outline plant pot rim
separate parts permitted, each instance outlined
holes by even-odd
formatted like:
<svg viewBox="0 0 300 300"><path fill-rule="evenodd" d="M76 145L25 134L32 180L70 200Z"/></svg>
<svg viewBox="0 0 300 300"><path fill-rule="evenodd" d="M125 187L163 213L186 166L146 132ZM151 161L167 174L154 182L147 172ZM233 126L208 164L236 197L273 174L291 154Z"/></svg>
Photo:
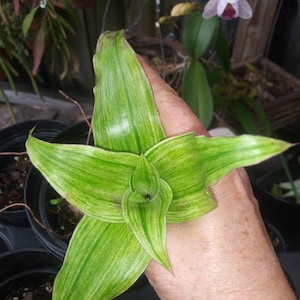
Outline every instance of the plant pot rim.
<svg viewBox="0 0 300 300"><path fill-rule="evenodd" d="M69 125L63 122L58 120L42 119L34 119L32 120L25 121L15 124L11 125L0 130L0 139L1 143L0 147L0 151L9 151L9 147L14 143L14 139L20 140L20 138L26 141L29 131L35 128L35 133L39 133L39 135L43 135L41 134L49 131L49 125L55 125L55 127L51 128L53 132L60 131L64 129ZM25 144L24 149L25 151ZM53 138L53 133L52 136Z"/></svg>
<svg viewBox="0 0 300 300"><path fill-rule="evenodd" d="M273 183L276 178L280 178L276 175L283 174L284 174L284 170L280 168L271 172L269 172L257 179L254 184L255 184L258 189L263 193L273 198L277 201L282 202L292 207L299 208L300 208L300 204L298 203L293 202L286 199L277 195L274 195L269 189L265 188L266 183L268 187L270 182L271 178L275 178L272 181ZM290 171L292 174L297 173L299 173L299 179L300 177L300 167L298 166L289 166ZM283 177L285 176L281 176L281 178Z"/></svg>
<svg viewBox="0 0 300 300"><path fill-rule="evenodd" d="M35 132L33 134L37 137L46 140L50 140L53 138L69 125L61 121L44 119L36 119L32 120L25 121L12 125L0 130L0 152L21 152L25 151L25 143L29 133L31 129L32 129L36 126ZM0 213L0 221L9 224L19 226L30 226L24 208L16 210L7 210ZM4 165L6 160L2 156L1 163L4 161Z"/></svg>
<svg viewBox="0 0 300 300"><path fill-rule="evenodd" d="M21 249L9 251L0 255L0 260L3 266L0 271L0 293L1 297L6 296L15 287L21 286L25 283L31 283L35 279L39 282L43 281L51 275L51 280L54 279L59 270L61 264L50 252L45 249L41 248L25 248Z"/></svg>
<svg viewBox="0 0 300 300"><path fill-rule="evenodd" d="M36 168L32 166L29 171L26 180L24 188L24 200L26 204L30 206L37 218L45 225L51 228L51 226L47 215L45 211L46 196L50 189L54 191L48 182ZM26 211L28 220L36 236L43 245L50 251L60 259L63 259L68 247L68 242L64 240L52 233L48 232L37 224L27 209ZM68 127L57 135L52 141L58 143L85 143L86 138L88 137L89 128L85 120ZM30 187L36 187L33 189Z"/></svg>

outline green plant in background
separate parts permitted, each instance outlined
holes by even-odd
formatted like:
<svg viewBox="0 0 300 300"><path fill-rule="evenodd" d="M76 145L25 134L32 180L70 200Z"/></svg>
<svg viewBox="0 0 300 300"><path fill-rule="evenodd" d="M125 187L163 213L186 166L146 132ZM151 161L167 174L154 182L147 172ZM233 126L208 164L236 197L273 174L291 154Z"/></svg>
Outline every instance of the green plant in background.
<svg viewBox="0 0 300 300"><path fill-rule="evenodd" d="M230 53L227 41L224 33L222 29L221 19L217 16L213 16L207 19L203 17L203 12L206 3L200 4L193 2L176 4L171 11L169 16L165 16L160 19L160 23L172 22L176 23L178 19L183 21L182 40L184 48L188 56L186 66L183 75L181 90L181 96L191 108L207 129L210 125L213 117L214 109L214 101L210 85L207 78L207 72L204 58L208 51L213 48L216 52L221 67L225 72L229 72L230 62Z"/></svg>
<svg viewBox="0 0 300 300"><path fill-rule="evenodd" d="M289 198L292 197L296 198L295 188L299 196L300 192L300 179L297 179L293 181L294 185L294 186L288 181L281 182L277 184L274 184L271 191L272 194L285 198ZM299 199L295 199L297 200L296 202L300 204L300 203Z"/></svg>
<svg viewBox="0 0 300 300"><path fill-rule="evenodd" d="M183 43L191 61L184 73L183 78L181 95L182 97L197 115L205 127L208 128L212 120L213 112L213 100L210 87L207 80L206 71L200 59L207 50L211 43L219 24L219 18L215 17L208 19L204 19L200 11L195 11L188 16L185 23L183 33Z"/></svg>
<svg viewBox="0 0 300 300"><path fill-rule="evenodd" d="M246 135L232 138L195 136L193 132L178 136L167 138L159 118L149 83L133 51L123 36L123 31L104 33L100 36L94 58L94 67L97 80L94 90L95 102L92 124L95 146L81 145L53 144L39 140L30 135L26 144L27 151L32 162L61 196L82 211L84 215L74 232L62 267L55 281L53 299L112 299L126 290L140 277L152 258L171 272L172 266L168 258L166 243L166 235L167 223L180 223L199 217L215 208L216 203L209 193L209 188L232 169L257 163L289 148L290 144L277 140L256 136Z"/></svg>
<svg viewBox="0 0 300 300"><path fill-rule="evenodd" d="M229 1L225 0L209 0L201 3L193 2L184 2L176 4L172 9L169 16L161 17L160 23L175 22L183 19L182 27L183 25L182 39L184 47L188 55L188 62L186 68L183 73L181 92L182 97L192 109L207 129L210 126L212 121L214 111L217 105L215 98L216 94L212 91L213 87L208 76L213 66L213 73L222 72L225 78L230 79L230 50L225 32L223 26L222 19L227 20L231 20L238 17L247 19L252 17L252 11L251 7L246 0ZM207 61L208 52L214 52L215 56L213 65ZM208 70L208 64L211 69Z"/></svg>
<svg viewBox="0 0 300 300"><path fill-rule="evenodd" d="M67 41L67 32L75 34L74 27L70 22L70 19L75 22L76 18L75 10L71 5L71 0L65 0L58 2L65 13L61 14L56 6L56 2L52 1L46 1L18 0L14 1L8 0L1 2L0 9L0 62L1 80L6 79L9 83L13 91L17 94L17 90L15 82L20 73L25 71L36 94L42 98L38 85L41 80L38 71L41 61L46 49L50 49L53 69L55 62L59 60L61 67L62 65L61 79L67 74L69 62L72 60L72 51ZM9 100L5 94L3 89L0 85L0 92L7 105L11 108Z"/></svg>
<svg viewBox="0 0 300 300"><path fill-rule="evenodd" d="M224 111L236 122L230 125L238 132L272 137L276 136L272 129L271 124L259 98L264 88L265 82L265 75L256 65L249 63L245 64L243 75L230 69L230 49L219 17L229 20L236 17L247 18L252 18L252 9L246 0L229 1L223 0L211 0L202 4L192 2L184 2L176 4L171 11L169 16L165 16L160 19L160 23L175 22L184 19L183 26L182 39L184 47L188 55L188 60L183 75L181 95L206 127L210 127L214 112ZM300 202L300 193L292 178L285 158L281 156L282 165L289 181L289 185L292 190L297 202ZM212 60L204 58L209 49L214 51L217 59Z"/></svg>
<svg viewBox="0 0 300 300"><path fill-rule="evenodd" d="M210 84L214 100L215 107L219 112L223 110L232 115L233 120L237 121L235 128L238 132L241 131L251 134L260 134L266 136L272 136L272 128L262 104L259 100L260 95L264 82L264 77L261 70L257 68L254 64L249 63L245 64L243 72L225 72L223 68L209 63L206 64L208 80ZM242 130L237 130L239 126Z"/></svg>

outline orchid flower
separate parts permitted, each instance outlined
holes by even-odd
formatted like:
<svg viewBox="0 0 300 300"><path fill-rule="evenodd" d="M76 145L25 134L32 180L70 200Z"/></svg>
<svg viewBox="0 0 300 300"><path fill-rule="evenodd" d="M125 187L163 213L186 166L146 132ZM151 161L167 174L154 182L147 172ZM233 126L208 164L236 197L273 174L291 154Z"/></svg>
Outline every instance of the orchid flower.
<svg viewBox="0 0 300 300"><path fill-rule="evenodd" d="M213 16L217 15L227 20L231 20L231 19L239 17L244 19L248 19L252 17L252 9L247 0L209 0L207 4L205 5L203 13L203 18L207 19L212 17Z"/></svg>

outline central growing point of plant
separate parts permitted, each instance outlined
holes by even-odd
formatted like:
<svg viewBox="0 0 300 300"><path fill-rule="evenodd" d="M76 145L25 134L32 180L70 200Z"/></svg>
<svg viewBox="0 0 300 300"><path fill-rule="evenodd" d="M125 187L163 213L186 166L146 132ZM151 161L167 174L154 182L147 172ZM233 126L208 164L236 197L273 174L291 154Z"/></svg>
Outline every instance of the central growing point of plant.
<svg viewBox="0 0 300 300"><path fill-rule="evenodd" d="M176 223L185 222L199 217L215 208L216 203L209 193L209 188L232 169L258 163L289 148L290 144L277 140L256 136L245 135L232 138L195 136L193 132L167 139L160 121L149 83L135 54L125 39L121 30L116 32L106 32L100 36L94 58L94 65L97 81L94 89L95 101L92 123L94 146L82 145L52 144L37 139L30 135L26 144L28 154L32 162L59 194L83 212L84 216L74 231L63 265L55 280L53 298L61 300L82 299L112 299L126 290L141 276L152 258L172 272L171 263L168 258L166 241L167 223Z"/></svg>

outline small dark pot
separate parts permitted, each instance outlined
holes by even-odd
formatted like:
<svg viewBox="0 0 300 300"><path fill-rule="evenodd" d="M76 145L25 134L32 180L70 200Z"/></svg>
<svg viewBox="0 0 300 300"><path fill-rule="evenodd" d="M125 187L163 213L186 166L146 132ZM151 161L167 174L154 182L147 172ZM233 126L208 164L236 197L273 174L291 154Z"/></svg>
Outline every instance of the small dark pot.
<svg viewBox="0 0 300 300"><path fill-rule="evenodd" d="M16 251L10 251L0 255L0 299L3 299L13 291L25 286L37 286L45 282L45 281L53 283L56 276L61 266L61 261L44 249L34 248L30 248ZM137 300L141 299L148 300L154 300L159 299L152 287L148 283L141 285L141 284L134 286L119 296L114 299L118 300ZM38 298L33 299L40 299L44 300L51 299L51 294L45 293L48 295Z"/></svg>
<svg viewBox="0 0 300 300"><path fill-rule="evenodd" d="M4 224L0 222L0 254L7 251L35 247L39 248L43 247L39 241L34 234L32 230L29 226L16 226L12 225Z"/></svg>
<svg viewBox="0 0 300 300"><path fill-rule="evenodd" d="M273 195L271 192L272 187L274 183L287 180L286 174L282 169L269 173L263 176L255 182L252 183L253 191L259 202L260 210L263 218L273 224L282 234L287 246L287 251L295 251L300 250L300 205L294 202L278 196ZM291 167L290 169L292 177L296 179L300 177L300 167Z"/></svg>
<svg viewBox="0 0 300 300"><path fill-rule="evenodd" d="M28 173L28 174L24 189L25 192L24 197L24 202L30 206L35 216L45 225L49 228L55 228L58 221L58 217L48 212L51 207L50 200L58 197L59 196L54 189L50 186L46 180L36 168L32 167ZM36 236L45 247L60 259L64 258L68 246L69 238L64 239L57 235L40 227L33 218L32 215L27 212L28 218L32 228ZM69 127L56 136L52 141L59 143L68 143L85 144L88 137L89 127L85 122L81 122Z"/></svg>
<svg viewBox="0 0 300 300"><path fill-rule="evenodd" d="M0 152L21 152L25 151L25 144L30 130L36 127L33 134L34 136L44 140L50 140L54 137L60 132L68 126L66 124L58 121L50 120L32 120L23 122L6 128L0 131ZM0 215L0 221L9 224L20 226L25 226L29 225L24 207L19 209L3 211ZM14 161L14 156L8 156L0 156L0 170L6 166ZM23 190L22 192L22 199L23 197Z"/></svg>
<svg viewBox="0 0 300 300"><path fill-rule="evenodd" d="M0 272L0 299L4 299L8 295L14 290L25 285L39 284L46 280L53 281L61 265L61 261L44 249L32 248L12 251L4 253L0 255L0 263L1 267Z"/></svg>

